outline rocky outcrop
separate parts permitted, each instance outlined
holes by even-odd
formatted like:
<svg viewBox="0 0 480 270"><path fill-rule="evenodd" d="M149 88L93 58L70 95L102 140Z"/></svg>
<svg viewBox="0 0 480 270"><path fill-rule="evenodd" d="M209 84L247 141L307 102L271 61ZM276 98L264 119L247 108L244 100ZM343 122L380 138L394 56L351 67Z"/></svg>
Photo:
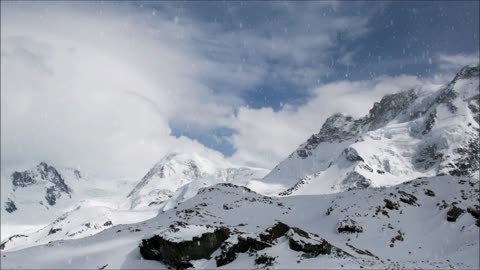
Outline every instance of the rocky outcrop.
<svg viewBox="0 0 480 270"><path fill-rule="evenodd" d="M371 180L367 178L361 174L356 171L351 171L353 172L348 173L346 177L341 181L340 185L342 186L349 187L347 188L348 190L355 189L362 189L367 188L371 186Z"/></svg>
<svg viewBox="0 0 480 270"><path fill-rule="evenodd" d="M271 243L275 240L283 236L287 233L290 228L289 226L281 222L278 222L273 226L269 228L263 233L260 234L260 238L262 241Z"/></svg>
<svg viewBox="0 0 480 270"><path fill-rule="evenodd" d="M454 222L466 211L461 208L454 206L453 205L447 213L447 221L452 222Z"/></svg>
<svg viewBox="0 0 480 270"><path fill-rule="evenodd" d="M326 119L318 134L314 134L303 144L300 147L296 152L300 158L306 158L311 155L311 150L315 149L320 143L326 142L330 143L337 142L341 142L347 140L352 139L358 135L360 131L361 124L363 123L363 119L356 120L352 117L341 114L335 114L330 117Z"/></svg>
<svg viewBox="0 0 480 270"><path fill-rule="evenodd" d="M0 244L0 250L4 250L6 246L8 243L13 241L17 238L28 238L28 236L26 235L20 234L16 234L14 235L13 235L9 237L4 241Z"/></svg>
<svg viewBox="0 0 480 270"><path fill-rule="evenodd" d="M355 221L351 219L344 219L346 220L342 220L337 227L337 231L340 233L362 233L363 231L363 227L361 226Z"/></svg>
<svg viewBox="0 0 480 270"><path fill-rule="evenodd" d="M64 179L60 173L53 167L44 162L40 162L35 168L21 172L15 171L10 177L12 181L14 191L20 188L26 188L33 185L42 183L41 184L46 186L45 195L45 199L47 203L51 206L55 205L57 200L62 196L62 193L70 196L72 192L71 188L66 184ZM79 170L77 174L80 174Z"/></svg>
<svg viewBox="0 0 480 270"><path fill-rule="evenodd" d="M192 260L205 259L209 259L212 253L219 248L224 241L230 236L230 230L224 227L220 227L211 232L204 233L199 236L195 236L190 240L178 242L170 240L158 235L154 235L153 237L147 239L143 239L140 245L140 252L143 258L150 260L158 260L177 269L185 269L194 266L189 262Z"/></svg>
<svg viewBox="0 0 480 270"><path fill-rule="evenodd" d="M306 232L298 228L291 228L288 232L286 236L288 240L289 246L292 250L305 253L302 255L307 258L316 257L322 255L349 256L352 256L344 251L332 245L324 239L320 238L318 235Z"/></svg>
<svg viewBox="0 0 480 270"><path fill-rule="evenodd" d="M217 266L218 267L225 265L230 263L236 259L238 253L244 253L248 251L257 251L262 250L268 247L271 247L271 244L262 241L255 238L238 236L236 239L232 239L232 241L226 241L221 247L221 254L215 258Z"/></svg>
<svg viewBox="0 0 480 270"><path fill-rule="evenodd" d="M9 213L11 213L17 210L17 208L14 202L10 199L9 198L5 204L5 210Z"/></svg>
<svg viewBox="0 0 480 270"><path fill-rule="evenodd" d="M472 134L471 138L465 146L455 149L456 155L457 153L459 157L453 161L452 165L453 169L449 171L449 174L455 176L465 176L474 177L476 172L480 171L480 139L478 133L476 134Z"/></svg>
<svg viewBox="0 0 480 270"><path fill-rule="evenodd" d="M409 106L418 97L416 92L412 88L412 90L384 96L379 102L375 102L373 107L366 118L365 123L369 125L368 130L374 130L383 126L393 119Z"/></svg>
<svg viewBox="0 0 480 270"><path fill-rule="evenodd" d="M223 227L217 227L209 232L205 232L198 236L193 236L191 240L180 240L169 237L163 233L156 234L150 238L144 239L140 245L140 252L143 258L150 260L157 260L162 262L177 269L185 269L193 266L190 261L201 259L210 259L210 257L216 250L220 250L220 254L214 258L218 267L226 265L234 261L237 257L239 253L244 253L248 252L255 253L266 248L274 246L279 238L284 237L288 240L290 249L303 253L302 257L315 257L321 255L350 256L348 253L332 245L324 239L315 234L306 232L298 228L289 226L281 222L275 224L256 236L251 234L247 234L236 229L233 232L227 228ZM271 266L275 258L264 255L259 255L254 262L259 265ZM192 226L182 222L178 222L169 227L169 231L174 233L183 231L181 230ZM206 228L212 228L210 225Z"/></svg>

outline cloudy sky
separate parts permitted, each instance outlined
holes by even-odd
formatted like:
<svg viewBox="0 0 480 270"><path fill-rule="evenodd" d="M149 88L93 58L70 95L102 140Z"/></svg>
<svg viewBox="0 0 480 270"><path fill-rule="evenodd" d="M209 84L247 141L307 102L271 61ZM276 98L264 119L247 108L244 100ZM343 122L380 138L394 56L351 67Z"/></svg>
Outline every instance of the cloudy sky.
<svg viewBox="0 0 480 270"><path fill-rule="evenodd" d="M325 118L337 111L360 117L385 94L407 89L423 83L434 84L444 83L462 66L478 62L479 48L479 1L465 2L428 1L414 2L269 2L234 1L182 2L100 2L99 1L1 2L1 168L43 160L64 166L76 167L108 176L139 178L165 154L171 151L193 151L208 155L224 156L235 164L272 168L314 132L318 132Z"/></svg>

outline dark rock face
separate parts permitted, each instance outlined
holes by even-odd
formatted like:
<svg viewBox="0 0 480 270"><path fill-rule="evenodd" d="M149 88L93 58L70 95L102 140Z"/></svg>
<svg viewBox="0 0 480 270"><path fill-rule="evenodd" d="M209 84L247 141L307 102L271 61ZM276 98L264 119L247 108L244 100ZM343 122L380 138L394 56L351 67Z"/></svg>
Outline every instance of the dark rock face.
<svg viewBox="0 0 480 270"><path fill-rule="evenodd" d="M314 234L310 234L298 228L291 228L286 236L287 236L289 243L290 249L304 253L303 257L316 257L320 255L352 256L344 251L330 244L330 243Z"/></svg>
<svg viewBox="0 0 480 270"><path fill-rule="evenodd" d="M398 234L395 236L391 238L390 243L390 247L394 247L395 242L398 241L402 241L403 243L404 239L404 235L406 234L402 233L399 229L397 232Z"/></svg>
<svg viewBox="0 0 480 270"><path fill-rule="evenodd" d="M60 228L51 228L49 231L48 235L54 234L60 231L62 231L62 229Z"/></svg>
<svg viewBox="0 0 480 270"><path fill-rule="evenodd" d="M289 226L281 222L278 222L273 226L267 229L265 232L260 234L260 238L262 241L271 243L278 238L283 236L287 233L290 228Z"/></svg>
<svg viewBox="0 0 480 270"><path fill-rule="evenodd" d="M340 222L337 228L337 231L340 233L362 233L363 231L363 227L361 226L355 221L351 219L347 219Z"/></svg>
<svg viewBox="0 0 480 270"><path fill-rule="evenodd" d="M230 236L230 230L223 227L214 229L216 230L211 233L205 233L197 237L193 237L191 241L173 242L156 235L148 239L143 239L140 248L140 252L143 258L150 260L159 260L177 269L185 269L194 266L188 261L200 259L209 258L212 253L219 248L224 241Z"/></svg>
<svg viewBox="0 0 480 270"><path fill-rule="evenodd" d="M475 223L479 228L480 226L480 206L476 205L467 208L467 212L471 214L472 216L472 217L476 219L476 223Z"/></svg>
<svg viewBox="0 0 480 270"><path fill-rule="evenodd" d="M453 169L449 171L449 174L455 176L466 176L473 177L476 171L480 170L480 139L478 134L472 134L472 138L468 142L467 146L460 148L458 148L454 151L460 156L458 159L454 160Z"/></svg>
<svg viewBox="0 0 480 270"><path fill-rule="evenodd" d="M112 221L108 220L102 225L106 227L107 226L112 226L113 225Z"/></svg>
<svg viewBox="0 0 480 270"><path fill-rule="evenodd" d="M429 133L433 127L436 121L437 113L436 109L435 109L427 115L425 120L424 125L425 126L423 131L422 132L423 135L425 135Z"/></svg>
<svg viewBox="0 0 480 270"><path fill-rule="evenodd" d="M447 221L451 222L455 222L458 218L459 217L466 211L462 209L455 206L453 206L447 213Z"/></svg>
<svg viewBox="0 0 480 270"><path fill-rule="evenodd" d="M384 199L385 204L385 208L392 210L398 210L398 204L393 202L392 201L388 199Z"/></svg>
<svg viewBox="0 0 480 270"><path fill-rule="evenodd" d="M367 188L371 186L371 180L366 178L362 175L355 171L351 171L353 172L348 173L347 177L343 180L342 179L341 185L349 186L349 190L354 189L362 189Z"/></svg>
<svg viewBox="0 0 480 270"><path fill-rule="evenodd" d="M352 162L361 161L363 162L365 160L360 156L359 156L358 152L353 148L350 147L346 149L345 148L344 153L345 157L347 160Z"/></svg>
<svg viewBox="0 0 480 270"><path fill-rule="evenodd" d="M426 189L425 190L425 195L432 197L436 196L435 195L435 194L432 190Z"/></svg>
<svg viewBox="0 0 480 270"><path fill-rule="evenodd" d="M30 175L29 171L26 171L22 172L14 172L11 176L12 182L14 186L14 189L18 187L26 187L30 185L32 185L36 183L35 179Z"/></svg>
<svg viewBox="0 0 480 270"><path fill-rule="evenodd" d="M443 156L443 154L439 152L437 145L433 144L434 145L427 145L423 147L416 153L415 158L415 162L414 164L417 169L420 169L427 170L431 168L442 160Z"/></svg>
<svg viewBox="0 0 480 270"><path fill-rule="evenodd" d="M259 256L255 259L255 264L258 265L273 266L276 258L271 256L268 256L267 254L263 254Z"/></svg>
<svg viewBox="0 0 480 270"><path fill-rule="evenodd" d="M46 192L45 198L48 204L52 206L56 204L56 200L61 197L61 193L71 194L72 190L70 188L65 182L63 178L60 174L54 167L50 166L44 162L40 162L34 169L21 172L15 172L11 175L11 179L14 186L14 191L18 188L24 188L37 183L42 182L48 182L54 185L47 187Z"/></svg>
<svg viewBox="0 0 480 270"><path fill-rule="evenodd" d="M457 73L455 78L454 79L454 80L471 78L480 76L480 65L479 65L472 67L466 66L464 67Z"/></svg>
<svg viewBox="0 0 480 270"><path fill-rule="evenodd" d="M215 257L217 268L230 263L236 259L239 253L244 253L249 252L251 255L259 251L273 246L278 238L285 237L288 239L290 248L295 251L304 252L303 257L314 257L323 254L329 254L339 256L351 256L351 255L329 243L315 234L306 232L298 228L290 227L282 222L278 222L255 237L248 236L246 237L242 236L243 232L235 230L233 233L227 228L223 227L217 227L214 232L205 233L200 236L194 237L190 240L178 242L156 235L148 239L144 239L140 245L140 252L143 258L150 260L158 260L177 269L185 269L193 266L190 262L191 260L206 259L210 259L211 254L220 248L220 255ZM276 259L264 254L256 257L255 263L259 265L272 266ZM175 232L186 226L186 223L178 222L169 228Z"/></svg>
<svg viewBox="0 0 480 270"><path fill-rule="evenodd" d="M375 102L373 108L369 111L369 115L367 116L366 123L369 124L369 130L374 130L384 125L401 113L404 110L418 97L415 91L412 88L412 90L384 96L380 102Z"/></svg>
<svg viewBox="0 0 480 270"><path fill-rule="evenodd" d="M10 199L8 199L8 200L5 204L5 210L9 213L11 213L17 210L17 208L14 202Z"/></svg>
<svg viewBox="0 0 480 270"><path fill-rule="evenodd" d="M271 245L267 243L254 238L248 237L244 238L244 237L239 236L235 245L229 242L225 242L221 247L221 254L215 258L218 267L225 265L230 263L236 259L238 253L244 253L248 251L257 251L262 250L268 247L271 247Z"/></svg>
<svg viewBox="0 0 480 270"><path fill-rule="evenodd" d="M469 207L467 208L467 212L471 214L474 218L479 219L480 217L480 206L476 205L475 206Z"/></svg>
<svg viewBox="0 0 480 270"><path fill-rule="evenodd" d="M400 196L400 201L407 204L414 206L419 206L417 202L417 197L411 194L404 191L398 191L401 197Z"/></svg>
<svg viewBox="0 0 480 270"><path fill-rule="evenodd" d="M296 184L289 188L283 191L278 194L280 196L286 196L290 195L297 190L303 186L309 183L311 176L307 175L299 180ZM315 173L314 176L316 175Z"/></svg>
<svg viewBox="0 0 480 270"><path fill-rule="evenodd" d="M322 126L319 133L311 136L297 151L297 155L301 158L305 158L311 155L311 150L315 149L320 143L327 142L331 143L336 142L340 142L351 139L355 137L359 134L361 125L363 120L354 120L353 117L340 114L335 114L328 118Z"/></svg>

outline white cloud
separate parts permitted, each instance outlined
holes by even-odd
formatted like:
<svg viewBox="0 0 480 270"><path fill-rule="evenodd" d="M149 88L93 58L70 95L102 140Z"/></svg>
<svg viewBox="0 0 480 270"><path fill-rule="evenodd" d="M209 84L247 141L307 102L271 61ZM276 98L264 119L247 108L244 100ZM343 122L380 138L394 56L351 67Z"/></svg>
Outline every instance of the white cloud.
<svg viewBox="0 0 480 270"><path fill-rule="evenodd" d="M468 65L474 65L479 63L479 55L478 53L476 54L439 54L438 57L438 65L441 70L449 71L453 71L455 72L459 70L461 68Z"/></svg>
<svg viewBox="0 0 480 270"><path fill-rule="evenodd" d="M101 2L2 2L1 11L1 135L2 167L14 162L44 160L67 166L76 166L113 176L139 177L165 153L172 150L205 152L210 155L221 155L186 137L176 138L170 134L172 123L188 126L203 132L217 128L233 128L236 134L230 138L238 150L233 159L243 163L249 162L258 165L269 165L279 160L310 132L318 128L329 109L315 110L314 100L297 111L288 106L278 113L268 109L254 110L245 108L242 91L254 89L257 84L273 79L306 85L317 81L317 76L329 68L321 63L336 44L337 34L342 33L352 39L366 32L368 18L343 14L340 3L306 3L299 5L271 3L287 19L279 29L273 29L267 20L253 31L247 27L235 30L226 30L217 24L204 22L187 16L178 17L167 11L139 9L127 3ZM315 94L318 97L330 97L328 93ZM269 145L262 142L262 138L268 140ZM274 140L270 131L277 134Z"/></svg>
<svg viewBox="0 0 480 270"><path fill-rule="evenodd" d="M204 67L204 59L186 46L176 36L178 25L157 17L158 28L138 20L144 18L141 14L128 14L118 10L105 12L100 16L87 15L92 11L82 4L65 5L57 3L48 6L48 16L37 16L39 6L29 7L15 3L7 6L2 3L2 27L1 133L2 164L19 160L46 160L65 165L85 167L108 175L139 176L168 151L179 150L214 152L187 138L176 139L170 135L169 121L177 117L194 119L199 115L205 119L220 119L232 113L233 107L241 102L234 96L214 95L198 77L197 68L206 72L221 69L218 64Z"/></svg>

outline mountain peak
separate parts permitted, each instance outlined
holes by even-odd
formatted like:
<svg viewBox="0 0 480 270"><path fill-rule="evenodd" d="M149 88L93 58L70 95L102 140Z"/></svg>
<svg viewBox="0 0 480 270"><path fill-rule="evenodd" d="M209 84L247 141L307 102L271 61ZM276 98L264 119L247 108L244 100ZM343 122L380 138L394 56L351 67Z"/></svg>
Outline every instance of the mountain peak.
<svg viewBox="0 0 480 270"><path fill-rule="evenodd" d="M313 135L287 158L278 165L263 179L267 183L285 185L285 192L281 194L292 194L331 193L361 186L380 186L397 184L420 176L425 177L437 175L442 173L459 176L472 176L477 174L480 168L479 145L478 140L480 103L479 98L479 66L462 68L450 83L436 89L428 89L420 87L397 93L384 96L379 102L375 102L367 115L358 119L338 113L327 118L319 133ZM344 153L356 153L353 156Z"/></svg>
<svg viewBox="0 0 480 270"><path fill-rule="evenodd" d="M477 77L477 79L480 75L480 65L472 66L466 65L468 66L463 67L456 75L454 80L461 79L466 79L474 77Z"/></svg>
<svg viewBox="0 0 480 270"><path fill-rule="evenodd" d="M13 190L14 194L21 193L25 193L26 197L36 196L23 189L29 189L34 187L38 187L45 192L45 196L40 200L43 204L43 198L49 206L55 205L58 199L64 194L70 196L73 190L66 184L63 176L58 172L56 168L44 162L41 162L31 169L23 171L14 171L10 176L13 186ZM9 197L7 202L5 208L9 213L16 211L18 207L16 206L14 198L17 197L12 195L14 197Z"/></svg>

